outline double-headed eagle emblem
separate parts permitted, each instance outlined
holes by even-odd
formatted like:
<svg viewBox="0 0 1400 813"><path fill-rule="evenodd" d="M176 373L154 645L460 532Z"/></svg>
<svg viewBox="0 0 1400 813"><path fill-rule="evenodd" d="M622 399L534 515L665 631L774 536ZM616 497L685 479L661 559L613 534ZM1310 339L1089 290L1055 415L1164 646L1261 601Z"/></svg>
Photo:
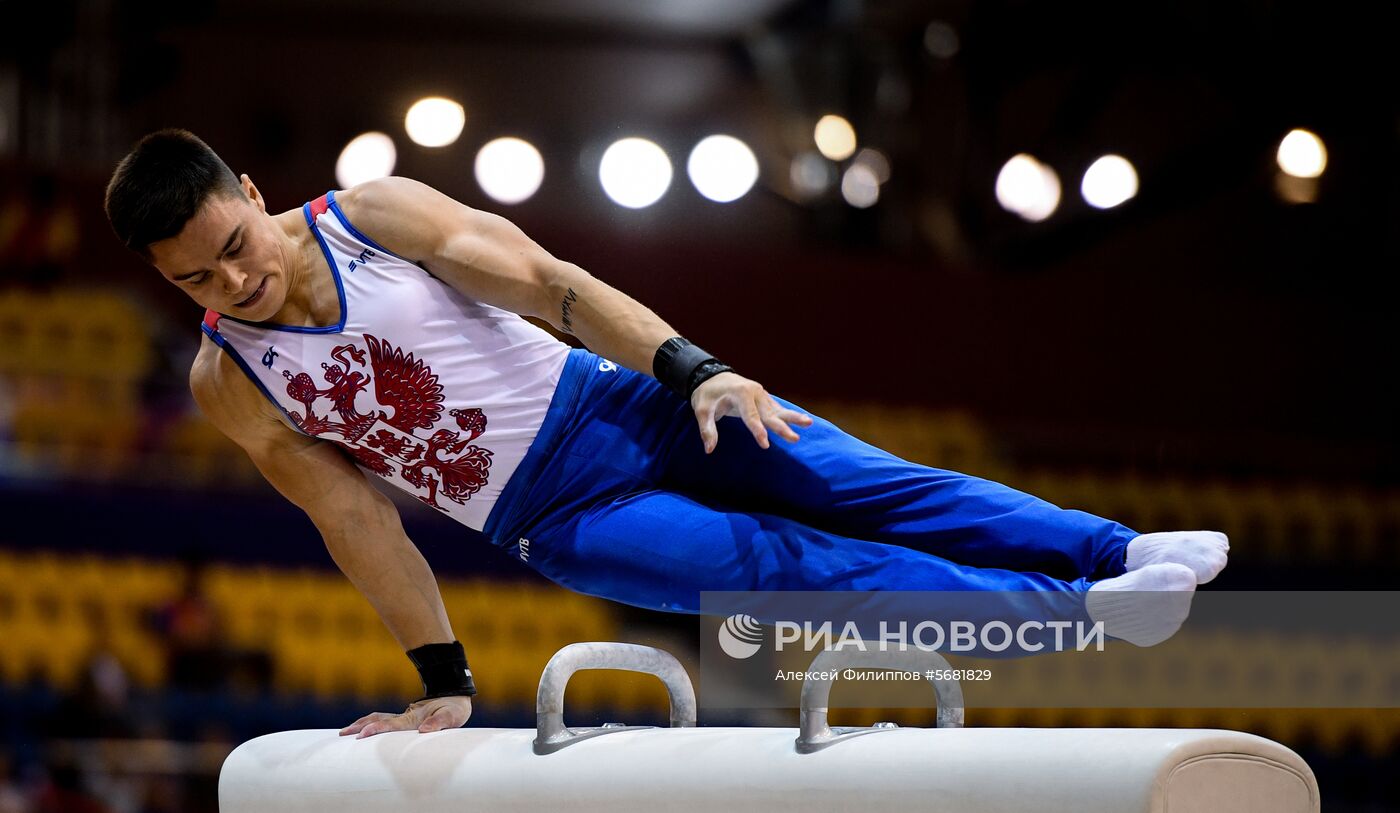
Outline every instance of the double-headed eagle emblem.
<svg viewBox="0 0 1400 813"><path fill-rule="evenodd" d="M419 491L418 498L436 509L447 511L436 499L440 496L462 505L487 482L493 452L470 444L486 430L487 418L480 408L449 410L460 431L437 429L426 439L416 436L415 430L433 430L443 414L443 387L429 366L414 355L366 333L367 352L351 343L335 347L330 354L335 363L321 363L327 388L319 388L309 374L284 371L287 395L303 406L304 412L289 411L293 423L303 432L333 441L350 453L359 464L383 477L400 479ZM358 410L356 401L372 382L377 407L364 414ZM329 411L318 415L313 407L321 400L329 401ZM364 371L368 355L369 371Z"/></svg>

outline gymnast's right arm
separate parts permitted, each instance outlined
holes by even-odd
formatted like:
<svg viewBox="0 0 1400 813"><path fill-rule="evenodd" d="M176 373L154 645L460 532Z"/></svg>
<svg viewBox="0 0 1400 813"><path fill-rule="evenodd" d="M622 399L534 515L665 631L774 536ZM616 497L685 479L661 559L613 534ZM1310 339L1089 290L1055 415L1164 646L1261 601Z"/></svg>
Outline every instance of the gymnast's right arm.
<svg viewBox="0 0 1400 813"><path fill-rule="evenodd" d="M191 389L201 410L217 428L243 448L266 479L285 497L304 510L318 529L334 562L372 605L405 651L427 644L451 643L455 639L434 577L426 561L404 531L396 508L340 451L327 442L304 436L284 424L255 386L213 342L205 336L191 372ZM463 725L471 715L471 697L449 696L415 702L403 714L375 713L362 718L340 733L367 736L385 731L415 728L424 733Z"/></svg>

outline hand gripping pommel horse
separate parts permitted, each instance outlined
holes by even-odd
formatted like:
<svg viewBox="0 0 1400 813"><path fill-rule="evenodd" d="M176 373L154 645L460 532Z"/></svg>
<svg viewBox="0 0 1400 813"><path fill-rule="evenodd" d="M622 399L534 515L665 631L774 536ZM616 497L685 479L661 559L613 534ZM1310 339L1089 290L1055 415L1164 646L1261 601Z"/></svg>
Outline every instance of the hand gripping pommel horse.
<svg viewBox="0 0 1400 813"><path fill-rule="evenodd" d="M428 735L396 731L361 740L340 737L331 729L282 732L253 739L237 748L223 765L219 786L221 813L438 813L526 811L566 807L572 811L696 811L734 813L781 811L954 811L968 813L1314 813L1321 808L1314 773L1295 752L1266 738L1222 729L1060 729L964 728L962 691L955 681L933 681L939 709L935 729L903 728L890 723L832 729L827 721L830 680L803 684L799 728L698 727L692 682L673 655L650 647L616 643L578 643L562 648L545 667L537 694L537 729L460 728ZM563 697L570 676L583 669L622 669L653 674L665 684L670 697L670 727L621 725L572 728L564 724ZM836 673L848 667L933 670L950 668L937 652L827 652L816 657L810 672Z"/></svg>

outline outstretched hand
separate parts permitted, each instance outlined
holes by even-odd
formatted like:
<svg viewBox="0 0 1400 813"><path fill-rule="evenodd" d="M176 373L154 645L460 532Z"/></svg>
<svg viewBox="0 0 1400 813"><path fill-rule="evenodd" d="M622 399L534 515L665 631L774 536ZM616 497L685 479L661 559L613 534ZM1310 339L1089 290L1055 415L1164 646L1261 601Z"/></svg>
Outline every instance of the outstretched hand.
<svg viewBox="0 0 1400 813"><path fill-rule="evenodd" d="M394 731L415 729L421 733L427 733L463 726L471 716L472 708L471 698L467 696L450 696L418 701L412 704L401 714L375 712L364 716L339 732L340 736L357 735L357 739L389 731Z"/></svg>
<svg viewBox="0 0 1400 813"><path fill-rule="evenodd" d="M812 418L802 413L783 407L768 394L760 384L731 372L724 372L713 376L702 383L692 394L691 403L700 427L700 433L707 455L713 451L718 442L717 419L731 415L741 418L761 448L769 448L768 430L793 443L800 438L790 425L811 426Z"/></svg>

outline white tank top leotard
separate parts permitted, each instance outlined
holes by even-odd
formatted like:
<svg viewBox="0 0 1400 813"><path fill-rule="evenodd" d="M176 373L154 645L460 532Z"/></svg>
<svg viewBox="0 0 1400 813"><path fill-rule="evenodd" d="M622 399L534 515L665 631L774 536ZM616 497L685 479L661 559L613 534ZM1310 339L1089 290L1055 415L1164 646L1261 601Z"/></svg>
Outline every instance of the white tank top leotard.
<svg viewBox="0 0 1400 813"><path fill-rule="evenodd" d="M570 348L512 312L472 300L359 232L342 213L332 192L305 205L302 211L328 262L340 295L340 323L324 327L297 327L247 322L210 311L202 328L262 390L297 431L333 442L347 451L359 465L469 527L480 530L505 485L525 455L543 422Z"/></svg>

